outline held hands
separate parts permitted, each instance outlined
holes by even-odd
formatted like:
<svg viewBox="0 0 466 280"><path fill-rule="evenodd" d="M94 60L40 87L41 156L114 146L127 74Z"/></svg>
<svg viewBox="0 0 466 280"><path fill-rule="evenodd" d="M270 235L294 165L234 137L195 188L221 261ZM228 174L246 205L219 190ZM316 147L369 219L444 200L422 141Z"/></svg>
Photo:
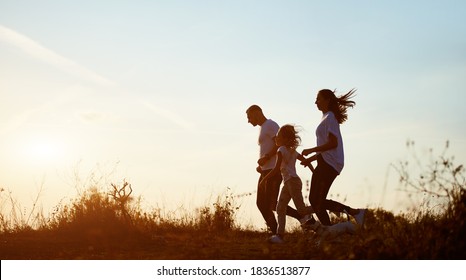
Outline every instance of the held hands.
<svg viewBox="0 0 466 280"><path fill-rule="evenodd" d="M307 166L311 165L312 167L311 162L313 161L312 157L308 158L304 158L304 156L306 156L316 151L315 150L314 148L313 148L309 148L311 149L304 149L301 153L302 157L303 156L301 160L301 165L306 166Z"/></svg>
<svg viewBox="0 0 466 280"><path fill-rule="evenodd" d="M311 171L314 172L314 168L312 164L311 165L312 161L316 160L316 156L315 155L308 158L304 158L304 156L306 156L310 154L315 153L315 148L312 148L308 149L304 149L301 153L302 158L300 164L306 167L310 168Z"/></svg>
<svg viewBox="0 0 466 280"><path fill-rule="evenodd" d="M312 159L313 158L308 158L304 159L299 163L305 167L307 167L312 171L310 172L314 172L314 168L312 164L311 165Z"/></svg>
<svg viewBox="0 0 466 280"><path fill-rule="evenodd" d="M310 154L315 152L314 148L309 148L311 149L304 149L301 154L304 156L306 156Z"/></svg>
<svg viewBox="0 0 466 280"><path fill-rule="evenodd" d="M310 159L312 158L306 158L299 163L304 166L308 166L311 165L312 160Z"/></svg>

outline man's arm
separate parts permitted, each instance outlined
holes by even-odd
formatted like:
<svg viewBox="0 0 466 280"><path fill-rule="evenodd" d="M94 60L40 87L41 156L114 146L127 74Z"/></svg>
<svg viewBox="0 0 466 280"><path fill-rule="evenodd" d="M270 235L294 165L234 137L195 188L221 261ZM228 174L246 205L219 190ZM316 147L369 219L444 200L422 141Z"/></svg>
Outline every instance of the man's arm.
<svg viewBox="0 0 466 280"><path fill-rule="evenodd" d="M274 145L274 147L267 153L261 158L256 162L260 165L258 166L260 166L264 165L267 161L271 159L276 153L277 155L278 146ZM275 138L276 137L272 138L275 139Z"/></svg>
<svg viewBox="0 0 466 280"><path fill-rule="evenodd" d="M261 180L260 184L264 183L266 180L274 175L278 172L280 172L280 169L282 158L281 152L280 154L278 151L277 156L277 157L274 168Z"/></svg>

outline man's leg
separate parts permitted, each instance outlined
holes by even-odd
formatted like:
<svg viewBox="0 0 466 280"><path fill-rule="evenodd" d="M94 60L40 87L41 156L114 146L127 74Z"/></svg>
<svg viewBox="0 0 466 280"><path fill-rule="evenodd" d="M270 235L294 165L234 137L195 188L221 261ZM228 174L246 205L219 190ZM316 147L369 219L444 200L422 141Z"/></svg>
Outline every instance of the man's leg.
<svg viewBox="0 0 466 280"><path fill-rule="evenodd" d="M277 226L277 222L274 215L273 210L275 210L272 206L269 199L269 194L268 189L269 182L264 183L266 184L261 185L258 183L257 195L256 204L264 219L268 227L272 232L274 234L276 234ZM266 171L263 171L259 179L259 183L263 179L270 170ZM276 200L273 206L276 207Z"/></svg>

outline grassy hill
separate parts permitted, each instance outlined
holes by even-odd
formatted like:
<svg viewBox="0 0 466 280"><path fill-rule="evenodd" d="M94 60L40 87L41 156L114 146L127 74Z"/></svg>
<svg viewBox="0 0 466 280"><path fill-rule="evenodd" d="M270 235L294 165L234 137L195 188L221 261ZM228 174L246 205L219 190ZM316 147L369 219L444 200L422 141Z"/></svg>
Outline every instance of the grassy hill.
<svg viewBox="0 0 466 280"><path fill-rule="evenodd" d="M434 215L426 213L416 216L400 214L396 215L382 209L371 209L367 215L365 227L355 234L348 234L322 239L311 231L294 230L288 235L286 244L270 244L265 241L269 235L264 232L237 228L234 219L234 208L229 200L220 201L210 207L203 208L191 219L168 220L153 213L149 214L140 212L137 208L130 208L128 204L122 205L104 193L90 191L70 205L64 207L53 217L36 229L28 227L16 228L3 228L0 238L0 258L4 260L9 259L171 259L298 259L465 259L466 255L465 244L466 194L463 188L443 215Z"/></svg>

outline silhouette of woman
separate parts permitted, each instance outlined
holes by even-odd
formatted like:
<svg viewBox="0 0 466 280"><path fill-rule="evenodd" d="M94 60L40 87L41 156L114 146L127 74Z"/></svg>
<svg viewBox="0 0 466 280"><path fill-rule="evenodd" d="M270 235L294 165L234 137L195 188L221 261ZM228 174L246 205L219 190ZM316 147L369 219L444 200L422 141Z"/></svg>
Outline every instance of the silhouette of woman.
<svg viewBox="0 0 466 280"><path fill-rule="evenodd" d="M303 150L301 155L306 156L315 153L314 155L302 161L301 165L309 165L312 161L317 161L317 166L312 175L309 200L318 218L323 225L330 226L331 224L329 216L326 210L334 212L345 212L354 217L358 225L362 227L364 220L366 209L355 209L341 203L327 199L328 192L334 180L342 171L344 164L344 154L343 143L339 125L343 123L347 120L347 108L355 106L355 102L350 99L354 96L354 89L341 96L336 97L335 92L328 89L323 89L318 92L315 103L318 110L322 111L323 115L321 121L316 130L317 144L315 147Z"/></svg>

